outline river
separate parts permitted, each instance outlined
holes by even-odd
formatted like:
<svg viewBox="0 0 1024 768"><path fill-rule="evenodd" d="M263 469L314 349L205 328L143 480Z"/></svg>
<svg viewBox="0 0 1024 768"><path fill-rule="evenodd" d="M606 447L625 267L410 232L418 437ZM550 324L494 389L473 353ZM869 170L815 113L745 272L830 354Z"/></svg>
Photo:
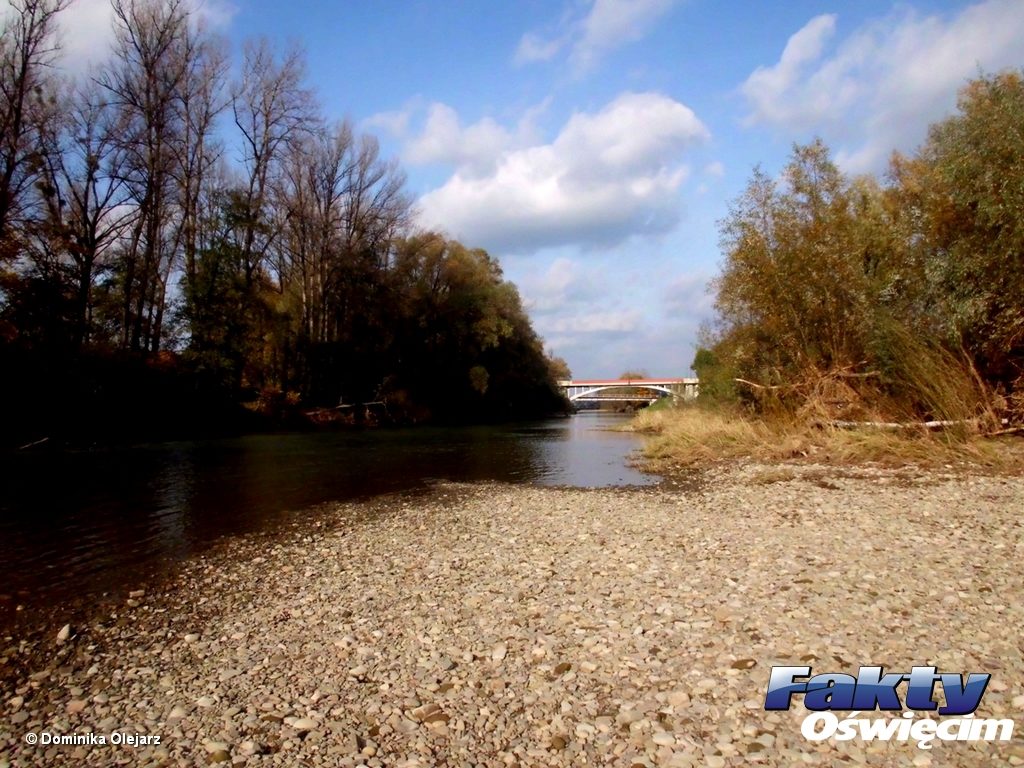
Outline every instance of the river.
<svg viewBox="0 0 1024 768"><path fill-rule="evenodd" d="M437 480L470 481L484 480L588 487L654 484L658 479L629 466L629 457L639 446L638 437L611 430L628 417L587 411L568 418L501 426L254 435L228 439L164 443L84 451L18 453L4 457L0 478L0 618L19 606L50 606L72 599L78 602L134 584L169 568L226 536L273 528L300 511L312 517L325 502L362 499L385 493L422 488Z"/></svg>

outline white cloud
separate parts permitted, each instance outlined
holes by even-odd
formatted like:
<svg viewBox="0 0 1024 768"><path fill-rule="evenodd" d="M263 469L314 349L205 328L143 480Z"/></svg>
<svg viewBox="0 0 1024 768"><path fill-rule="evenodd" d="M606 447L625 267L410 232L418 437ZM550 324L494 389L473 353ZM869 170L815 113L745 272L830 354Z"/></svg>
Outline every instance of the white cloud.
<svg viewBox="0 0 1024 768"><path fill-rule="evenodd" d="M190 0L189 4L197 18L214 30L223 30L229 27L239 10L238 6L230 0Z"/></svg>
<svg viewBox="0 0 1024 768"><path fill-rule="evenodd" d="M555 319L543 326L544 330L556 334L601 334L608 333L621 334L634 332L641 326L642 314L637 310L616 310L612 311L601 311L579 314Z"/></svg>
<svg viewBox="0 0 1024 768"><path fill-rule="evenodd" d="M666 14L678 0L592 0L585 16L566 14L559 25L560 31L548 37L531 31L523 35L517 48L514 61L519 64L552 59L564 49L569 47L569 59L577 75L592 69L605 55L619 48L642 39L650 30L658 19Z"/></svg>
<svg viewBox="0 0 1024 768"><path fill-rule="evenodd" d="M433 103L426 110L426 116L417 134L411 135L410 124L415 116L422 111L422 107L414 103L399 111L377 113L362 123L368 128L381 128L397 138L404 139L403 160L412 165L442 164L451 166L470 176L477 176L492 172L500 159L507 151L528 146L539 140L536 121L550 105L550 98L525 110L513 129L506 128L489 116L464 127L455 109L443 103Z"/></svg>
<svg viewBox="0 0 1024 768"><path fill-rule="evenodd" d="M571 314L583 306L597 299L605 298L613 287L601 268L592 263L584 265L580 260L559 256L553 259L543 271L539 271L534 267L521 273L516 282L521 291L525 307L533 317Z"/></svg>
<svg viewBox="0 0 1024 768"><path fill-rule="evenodd" d="M750 107L747 123L776 125L800 140L816 132L838 149L837 160L851 171L880 171L893 148L908 152L925 138L927 125L952 111L958 89L981 68L989 72L1024 64L1020 40L1024 40L1024 4L1018 0L987 0L965 8L954 16L924 15L904 9L862 26L828 49L837 28L836 16L817 16L791 37L776 65L757 68L740 88Z"/></svg>
<svg viewBox="0 0 1024 768"><path fill-rule="evenodd" d="M113 40L114 14L110 0L75 0L58 16L62 49L62 64L69 73L80 73L102 63L110 52ZM237 11L237 6L226 0L190 0L188 4L194 19L212 30L223 30L229 26Z"/></svg>
<svg viewBox="0 0 1024 768"><path fill-rule="evenodd" d="M397 138L402 138L407 135L410 120L412 115L410 110L396 110L376 113L362 121L361 127L367 130L380 129Z"/></svg>
<svg viewBox="0 0 1024 768"><path fill-rule="evenodd" d="M583 71L590 69L606 53L641 39L649 30L656 20L671 9L675 0L595 0L592 10L581 22L581 33L570 54L570 58L577 69Z"/></svg>
<svg viewBox="0 0 1024 768"><path fill-rule="evenodd" d="M534 326L552 352L566 358L577 377L612 377L629 368L645 368L655 375L688 375L700 325L713 314L713 297L705 289L711 273L705 269L689 270L671 258L677 247L665 244L653 248L641 246L586 256L542 254L534 258L509 261L508 276L519 285Z"/></svg>
<svg viewBox="0 0 1024 768"><path fill-rule="evenodd" d="M749 76L742 89L753 109L747 121L782 122L805 119L807 110L821 111L826 105L821 104L819 99L792 100L790 91L798 85L806 67L820 57L825 43L834 34L837 16L833 15L821 15L813 19L797 32L790 37L778 63L771 67L759 67Z"/></svg>
<svg viewBox="0 0 1024 768"><path fill-rule="evenodd" d="M113 13L110 0L76 0L58 17L60 21L63 59L68 70L74 72L99 63L108 55L113 37L112 31Z"/></svg>
<svg viewBox="0 0 1024 768"><path fill-rule="evenodd" d="M525 33L521 39L515 55L515 63L520 64L551 60L564 46L567 40L563 37L548 39L534 33Z"/></svg>
<svg viewBox="0 0 1024 768"><path fill-rule="evenodd" d="M517 137L489 117L483 119L467 127L463 127L455 110L444 104L436 103L430 106L425 126L421 134L407 144L404 154L407 161L413 164L443 163L456 166L473 175L490 172L501 155L516 143Z"/></svg>
<svg viewBox="0 0 1024 768"><path fill-rule="evenodd" d="M573 115L553 142L504 151L489 172L478 176L465 169L459 169L443 186L424 195L420 201L421 225L443 229L471 243L499 251L523 252L563 244L613 244L633 235L664 233L674 227L679 217L679 189L689 172L681 157L683 150L710 137L706 127L687 106L656 93L624 93L595 114L579 113Z"/></svg>

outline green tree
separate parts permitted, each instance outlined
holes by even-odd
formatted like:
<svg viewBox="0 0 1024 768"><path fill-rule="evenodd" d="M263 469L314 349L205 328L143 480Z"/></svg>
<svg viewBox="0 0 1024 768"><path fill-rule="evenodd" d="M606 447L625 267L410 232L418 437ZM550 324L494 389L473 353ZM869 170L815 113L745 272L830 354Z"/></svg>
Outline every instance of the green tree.
<svg viewBox="0 0 1024 768"><path fill-rule="evenodd" d="M933 322L949 344L965 346L986 378L1009 387L1024 374L1024 216L1024 75L1020 72L1008 72L974 79L960 92L959 113L931 127L927 142L913 159L895 158L893 175L896 191L909 219L907 234L924 277L925 297Z"/></svg>
<svg viewBox="0 0 1024 768"><path fill-rule="evenodd" d="M877 193L868 186L853 187L831 161L826 147L820 141L796 147L779 185L758 169L722 225L723 272L716 282L720 340L729 339L730 357L739 374L768 385L781 385L814 371L824 371L855 363L862 358L864 321L870 292L870 244L864 227L857 224L855 205L858 199Z"/></svg>

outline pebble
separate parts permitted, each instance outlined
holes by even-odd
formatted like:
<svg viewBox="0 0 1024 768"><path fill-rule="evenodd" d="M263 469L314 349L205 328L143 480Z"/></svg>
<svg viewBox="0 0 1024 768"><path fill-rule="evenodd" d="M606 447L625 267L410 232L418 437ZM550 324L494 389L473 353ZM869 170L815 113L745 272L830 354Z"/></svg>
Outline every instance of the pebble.
<svg viewBox="0 0 1024 768"><path fill-rule="evenodd" d="M78 714L85 710L87 703L86 701L79 699L73 699L66 704L66 712L69 714Z"/></svg>
<svg viewBox="0 0 1024 768"><path fill-rule="evenodd" d="M0 661L11 678L0 707L0 756L16 765L108 765L111 752L86 748L55 752L21 742L25 726L161 734L162 745L123 754L140 765L240 765L363 768L444 764L466 768L598 765L682 768L705 766L873 765L973 767L979 751L940 748L925 756L912 745L805 742L797 712L764 712L764 672L776 664L809 664L822 671L847 672L873 662L893 667L934 661L944 671L991 671L1002 687L987 692L986 711L1013 718L1024 711L1017 629L1024 624L1024 601L1013 548L1020 536L1016 511L1024 507L1024 478L897 475L895 470L744 464L708 469L695 489L598 490L439 484L427 495L387 497L323 510L278 536L240 537L185 564L158 604L81 625L77 641L28 649L16 635L0 644ZM992 764L1022 764L1019 742L984 745ZM898 613L900 632L864 633L866 626L889 627ZM961 621L943 623L954 603ZM945 635L936 647L932 627L942 625ZM885 577L870 578L884 560Z"/></svg>

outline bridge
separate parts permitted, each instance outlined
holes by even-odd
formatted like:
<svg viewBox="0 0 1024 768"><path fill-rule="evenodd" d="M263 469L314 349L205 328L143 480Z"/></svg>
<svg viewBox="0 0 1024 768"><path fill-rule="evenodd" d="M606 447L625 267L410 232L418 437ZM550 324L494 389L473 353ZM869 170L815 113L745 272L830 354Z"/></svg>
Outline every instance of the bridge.
<svg viewBox="0 0 1024 768"><path fill-rule="evenodd" d="M698 378L662 378L656 379L563 380L557 382L571 403L598 402L643 402L652 403L663 397L670 396L676 399L691 399L697 397L699 382Z"/></svg>

